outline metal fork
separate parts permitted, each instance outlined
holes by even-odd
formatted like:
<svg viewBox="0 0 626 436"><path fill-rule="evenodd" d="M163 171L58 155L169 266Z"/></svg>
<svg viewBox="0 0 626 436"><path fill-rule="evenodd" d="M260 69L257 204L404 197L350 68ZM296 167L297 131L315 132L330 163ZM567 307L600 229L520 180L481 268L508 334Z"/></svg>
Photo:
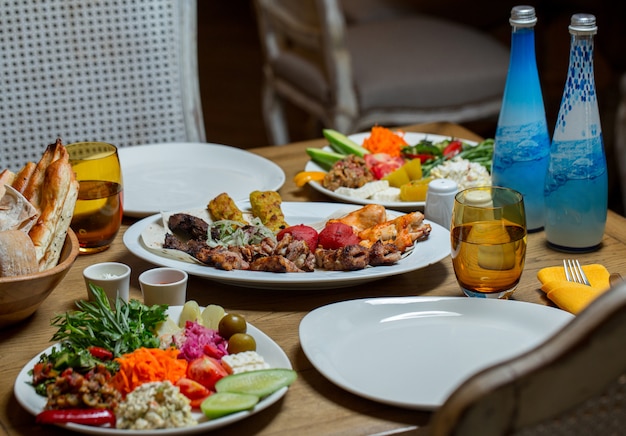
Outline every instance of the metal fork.
<svg viewBox="0 0 626 436"><path fill-rule="evenodd" d="M564 269L567 281L583 284L589 286L591 286L578 260L574 259L575 260L566 259L568 260L563 260Z"/></svg>

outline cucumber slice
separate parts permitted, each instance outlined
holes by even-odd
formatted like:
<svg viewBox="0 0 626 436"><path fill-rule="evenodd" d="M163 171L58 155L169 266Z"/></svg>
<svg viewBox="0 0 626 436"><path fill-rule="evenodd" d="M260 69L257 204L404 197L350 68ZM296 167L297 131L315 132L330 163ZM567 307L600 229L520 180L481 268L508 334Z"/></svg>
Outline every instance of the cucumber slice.
<svg viewBox="0 0 626 436"><path fill-rule="evenodd" d="M254 395L226 392L212 394L202 402L200 407L202 411L209 419L213 419L237 412L251 409L259 402L259 397Z"/></svg>
<svg viewBox="0 0 626 436"><path fill-rule="evenodd" d="M216 383L215 388L217 392L228 392L255 395L262 398L267 396L280 389L293 383L297 377L297 373L291 369L275 368L243 372L231 375L222 378Z"/></svg>
<svg viewBox="0 0 626 436"><path fill-rule="evenodd" d="M317 148L307 148L306 150L307 154L311 157L311 159L326 171L330 170L335 163L345 157L345 155Z"/></svg>
<svg viewBox="0 0 626 436"><path fill-rule="evenodd" d="M330 145L333 150L344 155L351 154L362 157L366 154L370 153L369 151L355 142L345 135L333 129L324 129L323 132L324 137L328 140Z"/></svg>

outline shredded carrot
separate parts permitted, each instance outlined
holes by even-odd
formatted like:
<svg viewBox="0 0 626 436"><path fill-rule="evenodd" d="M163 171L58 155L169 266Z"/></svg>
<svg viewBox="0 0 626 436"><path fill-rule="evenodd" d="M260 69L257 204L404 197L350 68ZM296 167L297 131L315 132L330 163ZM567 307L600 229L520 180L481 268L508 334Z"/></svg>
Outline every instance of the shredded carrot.
<svg viewBox="0 0 626 436"><path fill-rule="evenodd" d="M370 136L363 141L363 147L373 153L386 153L392 156L400 156L403 147L408 145L401 134L394 132L387 128L379 126L372 127Z"/></svg>
<svg viewBox="0 0 626 436"><path fill-rule="evenodd" d="M187 366L187 361L184 359L178 359L179 350L172 348L166 350L153 348L146 348L142 347L132 352L124 355L115 360L121 365L119 371L111 378L110 383L124 396L140 385L147 382L162 381L170 380L173 384L186 374Z"/></svg>

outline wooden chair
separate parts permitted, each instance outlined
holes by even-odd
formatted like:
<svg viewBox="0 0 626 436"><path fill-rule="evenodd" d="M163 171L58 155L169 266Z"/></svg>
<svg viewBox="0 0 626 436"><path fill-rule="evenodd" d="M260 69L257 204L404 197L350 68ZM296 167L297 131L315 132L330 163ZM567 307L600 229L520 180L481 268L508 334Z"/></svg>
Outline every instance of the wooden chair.
<svg viewBox="0 0 626 436"><path fill-rule="evenodd" d="M255 0L257 18L264 55L263 111L270 143L281 144L290 141L284 106L288 102L302 109L324 125L348 134L376 125L394 126L433 121L465 122L498 117L508 67L509 49L494 38L468 26L417 13L380 14L385 18L347 23L339 0Z"/></svg>
<svg viewBox="0 0 626 436"><path fill-rule="evenodd" d="M0 129L2 136L0 143L0 168L20 169L27 161L38 161L47 145L61 137L64 143L88 140L106 141L121 147L150 143L181 142L205 142L205 136L198 82L196 0L137 0L33 2L29 0L14 0L5 4L0 15Z"/></svg>
<svg viewBox="0 0 626 436"><path fill-rule="evenodd" d="M626 336L626 283L622 283L601 296L559 332L538 347L520 356L486 369L471 377L455 390L442 407L435 412L429 426L431 435L569 435L622 435L626 426L626 348L624 344Z"/></svg>

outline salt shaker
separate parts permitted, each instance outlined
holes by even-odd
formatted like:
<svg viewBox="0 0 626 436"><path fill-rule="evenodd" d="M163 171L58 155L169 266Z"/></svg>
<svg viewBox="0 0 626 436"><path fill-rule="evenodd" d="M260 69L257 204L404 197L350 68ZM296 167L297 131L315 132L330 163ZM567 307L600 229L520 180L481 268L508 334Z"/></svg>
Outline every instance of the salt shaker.
<svg viewBox="0 0 626 436"><path fill-rule="evenodd" d="M511 188L522 193L524 197L528 230L538 230L544 227L544 183L549 160L550 140L535 54L535 41L534 28L537 21L535 10L532 6L515 6L511 11L510 22L512 29L510 63L495 138L492 172L493 185Z"/></svg>
<svg viewBox="0 0 626 436"><path fill-rule="evenodd" d="M454 203L454 198L458 190L458 186L456 182L449 179L442 178L432 180L428 186L425 209L425 218L438 224L449 230L450 228L452 211Z"/></svg>
<svg viewBox="0 0 626 436"><path fill-rule="evenodd" d="M601 244L606 223L608 202L608 174L594 78L593 62L594 52L594 36L597 31L595 15L587 14L573 14L569 28L571 36L570 58L567 78L552 140L550 159L545 185L546 211L545 232L547 241L553 248L563 251L590 251L595 249Z"/></svg>

